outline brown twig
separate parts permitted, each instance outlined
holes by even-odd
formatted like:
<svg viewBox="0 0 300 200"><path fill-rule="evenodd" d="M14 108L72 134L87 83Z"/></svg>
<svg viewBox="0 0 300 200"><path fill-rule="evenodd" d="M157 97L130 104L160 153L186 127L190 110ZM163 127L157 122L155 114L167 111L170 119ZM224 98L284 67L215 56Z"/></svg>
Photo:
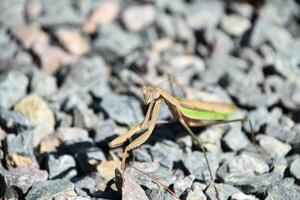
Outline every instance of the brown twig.
<svg viewBox="0 0 300 200"><path fill-rule="evenodd" d="M142 174L148 177L149 178L155 183L171 194L174 198L174 199L179 200L181 199L171 190L165 185L158 180L154 177L138 168L131 164L130 167L134 168L136 170Z"/></svg>

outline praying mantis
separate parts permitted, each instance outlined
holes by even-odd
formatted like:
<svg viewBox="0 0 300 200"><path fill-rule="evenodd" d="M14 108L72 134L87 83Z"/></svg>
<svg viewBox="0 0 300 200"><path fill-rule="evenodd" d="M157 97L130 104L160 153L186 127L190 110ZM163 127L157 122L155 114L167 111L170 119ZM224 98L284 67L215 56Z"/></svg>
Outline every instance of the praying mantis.
<svg viewBox="0 0 300 200"><path fill-rule="evenodd" d="M123 155L122 154L121 169L125 170L125 164L128 151L138 147L145 142L151 135L154 129L162 103L165 102L170 110L175 120L179 121L188 132L204 153L206 162L209 170L212 181L213 177L204 148L202 144L193 132L190 127L195 127L206 126L237 121L243 121L247 119L226 120L234 114L237 109L233 104L227 103L203 101L196 100L178 99L157 87L151 86L143 86L142 89L144 103L149 106L144 119L139 125L135 126L128 131L122 134L110 142L109 145L112 148L118 147L135 134L147 128L145 132L144 132L127 146L125 148Z"/></svg>

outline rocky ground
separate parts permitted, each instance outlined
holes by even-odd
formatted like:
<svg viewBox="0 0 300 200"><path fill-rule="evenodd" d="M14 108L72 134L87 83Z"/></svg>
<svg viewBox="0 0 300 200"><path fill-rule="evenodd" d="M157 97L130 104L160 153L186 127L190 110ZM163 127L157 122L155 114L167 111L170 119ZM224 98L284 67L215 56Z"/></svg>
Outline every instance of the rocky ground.
<svg viewBox="0 0 300 200"><path fill-rule="evenodd" d="M233 103L240 109L232 119L248 117L253 125L253 129L246 123L236 123L193 129L208 151L208 157L218 195L212 184L202 151L198 149L184 129L178 123L164 123L172 118L166 106L162 107L154 133L146 143L134 150L128 160L153 178L147 176L132 167L128 167L126 182L123 188L123 199L139 199L160 200L177 198L155 183L154 178L164 184L182 200L214 199L249 200L263 199L270 200L300 200L300 16L300 0L272 0L243 2L208 0L144 0L140 1L98 0L83 1L67 0L60 1L44 0L0 0L0 6L0 199L53 199L58 200L121 199L122 192L117 190L121 178L115 179L115 171L124 146L113 149L108 148L108 142L142 120L146 110L140 88L145 85L156 85L170 92L166 74L170 73L177 79L174 83L175 96Z"/></svg>

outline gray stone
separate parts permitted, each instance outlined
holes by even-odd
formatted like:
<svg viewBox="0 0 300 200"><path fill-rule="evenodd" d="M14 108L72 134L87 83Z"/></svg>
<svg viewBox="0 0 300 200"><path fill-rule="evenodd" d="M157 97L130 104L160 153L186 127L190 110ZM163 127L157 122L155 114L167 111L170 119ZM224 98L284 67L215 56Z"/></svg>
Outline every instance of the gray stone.
<svg viewBox="0 0 300 200"><path fill-rule="evenodd" d="M0 144L1 142L2 140L6 138L7 133L0 127ZM1 146L2 145L0 145L0 146Z"/></svg>
<svg viewBox="0 0 300 200"><path fill-rule="evenodd" d="M205 71L205 65L204 61L200 58L193 55L188 55L175 52L172 52L170 49L170 52L166 52L163 56L163 62L166 62L168 66L169 64L170 66L170 73L174 75L178 74L182 74L180 76L176 76L172 77L175 78L177 83L184 84L189 84L189 82L195 74L200 74ZM177 87L174 88L177 90L175 90L173 95L178 98L183 98L189 96L189 95L188 91L186 92L186 96L184 95L183 88ZM184 90L190 90L189 89L191 88L184 88ZM183 36L182 36L185 41L189 41L186 38L185 40ZM164 85L167 86L167 84ZM172 50L175 51L177 50Z"/></svg>
<svg viewBox="0 0 300 200"><path fill-rule="evenodd" d="M37 164L36 158L35 158L33 150L34 146L33 145L33 132L31 131L27 131L20 133L18 135L8 134L5 140L6 154L11 156L16 155L17 155L28 158L34 163Z"/></svg>
<svg viewBox="0 0 300 200"><path fill-rule="evenodd" d="M144 200L149 200L147 197L145 192L141 187L135 180L132 176L131 176L125 171L123 174L123 178L122 193L122 199L131 200L137 200L135 199Z"/></svg>
<svg viewBox="0 0 300 200"><path fill-rule="evenodd" d="M74 125L75 127L84 128L91 128L96 125L100 122L100 118L95 114L93 110L88 108L89 107L82 105L83 106L78 105L80 106L76 106L74 110L73 109Z"/></svg>
<svg viewBox="0 0 300 200"><path fill-rule="evenodd" d="M123 128L116 125L116 124L113 120L109 119L105 121L103 121L93 127L93 129L95 132L94 140L96 143L103 142L108 139L110 139L114 136L120 135L121 134L127 130Z"/></svg>
<svg viewBox="0 0 300 200"><path fill-rule="evenodd" d="M2 27L1 29L0 27L0 57L3 61L1 64L1 70L6 70L10 68L11 66L11 62L8 61L8 59L12 58L16 52L17 50L17 44L12 42L9 38L10 38L8 32L7 34L7 30Z"/></svg>
<svg viewBox="0 0 300 200"><path fill-rule="evenodd" d="M81 91L87 91L84 89L90 89L91 86L95 84L94 80L95 81L104 76L108 75L108 70L105 65L105 61L99 56L93 56L89 57L85 57L67 66L67 71L64 78L64 82L62 86L64 88L69 88L72 86L81 86L81 88L77 88Z"/></svg>
<svg viewBox="0 0 300 200"><path fill-rule="evenodd" d="M176 194L176 195L180 197L187 189L191 187L195 178L195 176L194 175L191 175L187 176L182 179L178 180L175 182L173 188L174 186L174 191Z"/></svg>
<svg viewBox="0 0 300 200"><path fill-rule="evenodd" d="M261 45L265 42L270 42L275 49L279 52L288 52L289 50L289 45L290 45L292 41L292 37L288 31L282 27L278 26L275 25L263 19L259 19L261 20L258 20L255 26L254 31L251 37L251 45L255 47L257 47Z"/></svg>
<svg viewBox="0 0 300 200"><path fill-rule="evenodd" d="M260 18L265 19L263 20L269 21L273 23L278 24L281 26L283 25L283 21L279 13L274 4L275 3L266 3L261 9L259 13Z"/></svg>
<svg viewBox="0 0 300 200"><path fill-rule="evenodd" d="M265 92L268 96L273 98L272 102L268 105L272 105L276 103L280 100L281 92L282 94L283 86L285 81L280 77L276 75L271 75L266 78L263 83L263 88Z"/></svg>
<svg viewBox="0 0 300 200"><path fill-rule="evenodd" d="M71 126L73 122L73 118L72 115L70 115L64 112L58 111L56 111L55 114L56 121L59 127L69 127Z"/></svg>
<svg viewBox="0 0 300 200"><path fill-rule="evenodd" d="M291 150L291 146L278 140L277 139L270 136L260 134L256 136L256 139L261 147L266 153L272 157L279 156L284 156Z"/></svg>
<svg viewBox="0 0 300 200"><path fill-rule="evenodd" d="M27 194L25 198L25 200L37 199L42 200L50 200L55 197L55 196L60 195L76 196L73 183L70 182L66 180L60 179L56 179L58 180L50 180L34 184Z"/></svg>
<svg viewBox="0 0 300 200"><path fill-rule="evenodd" d="M124 96L123 95L109 94L104 97L101 103L101 107L105 110L109 117L120 123L127 124L138 123L142 121L143 117L142 111L140 105L140 104L137 100L132 97Z"/></svg>
<svg viewBox="0 0 300 200"><path fill-rule="evenodd" d="M143 162L136 162L135 161L134 166L143 171L149 175L156 178L158 180L163 184L167 186L171 185L172 184L176 181L176 177L174 177L172 170L169 169L165 167L160 166L159 163L151 162L147 163ZM130 168L129 173L131 176L135 177L135 178L139 184L140 185L147 187L149 189L158 189L159 187L158 185L152 182L151 178L142 174L136 170L132 168Z"/></svg>
<svg viewBox="0 0 300 200"><path fill-rule="evenodd" d="M4 158L4 154L1 148L0 151L0 160L2 160Z"/></svg>
<svg viewBox="0 0 300 200"><path fill-rule="evenodd" d="M260 107L255 110L249 113L248 116L249 122L250 120L253 128L253 130L250 129L252 128L248 125L250 124L246 122L244 127L248 133L251 133L252 131L256 132L259 131L262 126L268 124L277 124L281 114L273 115L269 113L267 109L263 107Z"/></svg>
<svg viewBox="0 0 300 200"><path fill-rule="evenodd" d="M241 192L237 192L237 193L232 194L230 197L231 200L258 200L258 198L255 198L257 197L251 195L247 195Z"/></svg>
<svg viewBox="0 0 300 200"><path fill-rule="evenodd" d="M92 141L86 140L84 141L79 141L73 142L75 141L70 141L65 143L67 151L72 155L73 155L80 167L82 171L86 172L87 173L93 171L94 166L93 168L91 165L89 161L93 160L97 161L106 160L106 157L103 151L95 145Z"/></svg>
<svg viewBox="0 0 300 200"><path fill-rule="evenodd" d="M214 52L214 57L207 60L206 64L207 63L209 67L216 65L216 67L214 70L218 78L219 74L223 72L221 71L217 71L220 70L219 66L228 66L228 60L230 61L232 57L228 56L227 56L234 48L234 44L231 38L227 34L220 30L215 27L209 27L204 30L204 38L207 43L211 45L213 45L215 41L219 41L219 45L223 47ZM219 79L213 77L213 73L211 71L212 75L209 77L205 78L206 75L200 76L206 79L203 80L206 80L210 82L213 82L208 80L211 78L215 79ZM237 63L229 62L235 66L236 64ZM210 71L208 67L208 69L208 74ZM209 54L205 55L209 57Z"/></svg>
<svg viewBox="0 0 300 200"><path fill-rule="evenodd" d="M115 24L111 24L107 25L102 25L99 31L99 37L95 40L94 47L103 57L109 61L112 61L120 57L123 57L127 55L136 49L144 43L141 42L141 38L137 35L128 33L122 30L121 27Z"/></svg>
<svg viewBox="0 0 300 200"><path fill-rule="evenodd" d="M290 167L290 173L298 180L300 180L300 158L295 159L291 164Z"/></svg>
<svg viewBox="0 0 300 200"><path fill-rule="evenodd" d="M76 164L75 160L72 156L68 155L62 155L58 157L56 157L53 155L49 155L47 161L47 169L49 173L49 179L70 179L74 178L77 174L76 168Z"/></svg>
<svg viewBox="0 0 300 200"><path fill-rule="evenodd" d="M55 200L91 200L91 198L85 197L79 197L81 196L77 197L71 197L67 195L60 195L56 196L52 199ZM102 199L100 198L100 200L104 200Z"/></svg>
<svg viewBox="0 0 300 200"><path fill-rule="evenodd" d="M203 131L201 133L198 138L203 144L203 146L208 150L206 151L219 152L221 151L221 139L224 133L225 133L225 129L224 128L215 126L216 127L210 127ZM199 148L198 146L197 148Z"/></svg>
<svg viewBox="0 0 300 200"><path fill-rule="evenodd" d="M90 105L92 102L92 98L88 92L87 92L81 91L83 92L75 92L71 94L66 98L66 102L63 105L63 110L68 112L69 111L73 109L73 110L87 109L88 105ZM74 112L76 111L72 111Z"/></svg>
<svg viewBox="0 0 300 200"><path fill-rule="evenodd" d="M132 153L133 153L133 157L134 157L136 161L145 162L152 162L152 158L149 151L147 150L152 147L150 146L148 146L144 144L142 146L138 148L133 150Z"/></svg>
<svg viewBox="0 0 300 200"><path fill-rule="evenodd" d="M247 194L250 193L264 193L267 189L269 187L273 184L276 184L281 181L283 177L282 176L280 173L267 173L256 176L240 179L240 181L234 184L236 187L240 188L243 192Z"/></svg>
<svg viewBox="0 0 300 200"><path fill-rule="evenodd" d="M1 172L5 170L5 169L2 164L2 159L4 158L4 154L2 150L0 148L0 173L3 173Z"/></svg>
<svg viewBox="0 0 300 200"><path fill-rule="evenodd" d="M247 146L250 142L246 135L241 131L241 127L239 126L237 126L233 128L229 130L229 131L225 136L223 139L223 140L227 147L228 147L233 151L238 151L242 149Z"/></svg>
<svg viewBox="0 0 300 200"><path fill-rule="evenodd" d="M224 184L212 184L206 189L205 194L207 195L208 199L213 200L227 200L231 195L235 193L240 192L238 189L230 185ZM216 190L218 191L216 194Z"/></svg>
<svg viewBox="0 0 300 200"><path fill-rule="evenodd" d="M42 71L35 70L33 73L31 82L30 87L30 89L31 91L36 93L41 96L48 96L55 93L57 90L57 85L55 77L52 76Z"/></svg>
<svg viewBox="0 0 300 200"><path fill-rule="evenodd" d="M188 170L190 174L195 175L195 178L202 181L210 181L211 179L207 164L203 153L198 151L195 151L185 156L184 157L183 161L184 165ZM208 152L207 155L209 164L212 171L213 178L215 178L215 175L219 165L218 155L217 154Z"/></svg>
<svg viewBox="0 0 300 200"><path fill-rule="evenodd" d="M23 74L17 71L9 71L0 75L0 106L5 108L9 108L11 107L26 94L27 87L29 82L27 77Z"/></svg>
<svg viewBox="0 0 300 200"><path fill-rule="evenodd" d="M294 180L290 178L285 178L285 179L279 182L278 184L272 185L267 189L267 195L265 199L268 200L275 200L273 199L280 200L287 200L285 199L294 200L298 200L300 197L300 192L299 187L294 184Z"/></svg>
<svg viewBox="0 0 300 200"><path fill-rule="evenodd" d="M106 184L104 178L97 173L93 173L88 176L84 176L74 181L76 191L78 188L85 192L88 195L95 195L104 191L106 187Z"/></svg>
<svg viewBox="0 0 300 200"><path fill-rule="evenodd" d="M144 29L153 23L155 19L155 9L153 6L149 5L142 5L140 6L130 6L123 11L122 16L122 21L127 30L134 32L136 31L140 31Z"/></svg>
<svg viewBox="0 0 300 200"><path fill-rule="evenodd" d="M33 184L40 182L46 181L48 177L48 173L44 170L40 170L34 167L17 167L19 168L14 168L9 170L5 170L1 172L0 176L4 179L6 187L11 187L22 195L26 194Z"/></svg>
<svg viewBox="0 0 300 200"><path fill-rule="evenodd" d="M262 18L270 21L275 24L282 26L292 20L292 16L300 15L299 14L299 4L296 3L298 2L290 1L289 1L284 4L282 1L278 0L274 0L265 4L264 5L259 14L260 14L260 18ZM271 6L271 10L270 8Z"/></svg>
<svg viewBox="0 0 300 200"><path fill-rule="evenodd" d="M232 157L228 157L221 165L218 170L217 175L226 183L233 183L241 181L239 180L241 179L254 176L257 174L261 174L266 172L269 171L269 167L267 163L263 160L254 154L244 152L240 155L239 155Z"/></svg>
<svg viewBox="0 0 300 200"><path fill-rule="evenodd" d="M63 1L53 5L52 1L46 0L44 1L39 1L39 2L42 7L43 13L42 15L38 15L36 19L35 20L39 22L42 26L51 27L61 25L80 25L85 21L84 17L80 15L72 5L73 2L69 0ZM62 8L66 8L64 10L60 9Z"/></svg>
<svg viewBox="0 0 300 200"><path fill-rule="evenodd" d="M281 99L280 99L284 107L291 109L296 109L299 105L299 91L300 91L298 87L295 83L291 82L284 82L282 89L280 93L281 97ZM285 57L283 58L279 58L275 61L277 61L276 66L277 66L276 70L281 71L279 72L285 76L291 76L288 74L297 72L298 74L298 70L294 70L293 66L289 65L290 67L290 69L283 69L284 66L287 65L289 59L292 59L290 58ZM296 61L295 59L295 63L299 63L300 61Z"/></svg>
<svg viewBox="0 0 300 200"><path fill-rule="evenodd" d="M300 133L295 130L283 124L267 124L266 129L265 131L267 135L271 136L285 142L292 144L296 144L300 143Z"/></svg>
<svg viewBox="0 0 300 200"><path fill-rule="evenodd" d="M232 2L231 10L232 9L235 13L239 13L238 14L250 19L252 15L254 8L254 7L248 4L241 3L237 2Z"/></svg>
<svg viewBox="0 0 300 200"><path fill-rule="evenodd" d="M185 200L197 200L201 199L202 200L206 200L207 198L203 192L203 191L206 187L207 186L203 184L198 182L194 182L192 186L187 192L187 194Z"/></svg>
<svg viewBox="0 0 300 200"><path fill-rule="evenodd" d="M253 74L252 76L256 81L254 82L262 82L266 79L265 78L262 73L263 72L258 72L259 69L260 71L263 64L263 60L259 54L254 50L249 47L245 47L245 48L238 52L239 57L250 61L253 67L254 71L259 73L259 76L257 77L254 76L258 74ZM251 71L253 71L252 69Z"/></svg>
<svg viewBox="0 0 300 200"><path fill-rule="evenodd" d="M175 38L176 36L176 28L174 26L174 20L171 16L164 13L157 13L157 15L155 23L157 28L161 34L165 35L170 38Z"/></svg>
<svg viewBox="0 0 300 200"><path fill-rule="evenodd" d="M150 148L150 152L154 161L158 162L163 166L167 167L171 169L173 168L173 162L181 160L183 157L183 152L177 144L171 141L167 140L166 140L161 143L157 143L153 146L155 147Z"/></svg>
<svg viewBox="0 0 300 200"><path fill-rule="evenodd" d="M172 200L174 199L172 195L163 189L161 188L159 189L149 189L146 191L147 197L148 195L149 200L162 200L160 199L168 200Z"/></svg>
<svg viewBox="0 0 300 200"><path fill-rule="evenodd" d="M194 33L191 27L186 24L186 21L181 18L177 17L179 18L175 18L174 25L176 28L176 39L178 39L180 41L185 42L188 49L193 49L196 44L196 41L194 37Z"/></svg>
<svg viewBox="0 0 300 200"><path fill-rule="evenodd" d="M285 23L285 24L290 20L292 19L292 16L299 16L299 12L298 12L300 7L299 2L294 2L292 1L285 4L281 1L279 0L275 0L274 3L274 4L279 12L280 15ZM283 5L286 5L284 8Z"/></svg>
<svg viewBox="0 0 300 200"><path fill-rule="evenodd" d="M56 94L51 96L51 100L54 101L63 103L66 99L73 95L77 102L85 102L85 104L90 101L91 98L88 92L98 88L98 86L102 86L103 84L99 85L99 80L104 81L104 84L107 84L107 78L105 78L108 74L108 70L103 59L99 56L93 56L89 57L85 57L80 59L76 62L74 62L64 68L65 71L62 70L63 83L60 89ZM83 101L79 101L82 97ZM74 105L71 106L74 107Z"/></svg>
<svg viewBox="0 0 300 200"><path fill-rule="evenodd" d="M0 108L0 124L3 129L8 132L18 132L27 129L31 128L33 125L30 119L17 112L11 111L7 109L3 108Z"/></svg>
<svg viewBox="0 0 300 200"><path fill-rule="evenodd" d="M186 12L186 5L183 1L179 0L175 0L172 2L171 2L167 0L163 0L155 2L156 5L158 9L162 11L165 10L169 10L171 13L176 14L182 14Z"/></svg>
<svg viewBox="0 0 300 200"><path fill-rule="evenodd" d="M238 99L239 104L246 106L257 107L263 107L267 105L267 102L268 100L265 95L260 88L255 85L248 83L247 84L245 80L244 83L235 82L230 85L229 92L231 95L237 97Z"/></svg>
<svg viewBox="0 0 300 200"><path fill-rule="evenodd" d="M223 14L223 7L222 3L214 0L212 1L207 2L201 1L196 1L192 4L190 6L188 10L187 11L187 23L194 29L199 30L208 26L210 26L214 27L217 25Z"/></svg>
<svg viewBox="0 0 300 200"><path fill-rule="evenodd" d="M105 76L103 75L100 77L96 80L95 79L95 84L91 86L90 91L92 95L98 98L102 98L106 95L112 92L111 91L111 90L108 84L108 78Z"/></svg>
<svg viewBox="0 0 300 200"><path fill-rule="evenodd" d="M238 15L227 15L223 17L221 21L221 28L226 32L231 35L238 37L241 37L244 32L250 28L251 24L251 23L248 19Z"/></svg>
<svg viewBox="0 0 300 200"><path fill-rule="evenodd" d="M91 138L89 138L89 134L87 130L79 128L73 127L58 127L54 135L63 142L74 142L87 141Z"/></svg>
<svg viewBox="0 0 300 200"><path fill-rule="evenodd" d="M27 1L12 0L14 1L0 1L0 24L4 25L2 26L12 27L24 24L26 20L24 15L23 12L26 2Z"/></svg>
<svg viewBox="0 0 300 200"><path fill-rule="evenodd" d="M277 172L282 174L283 176L285 172L285 170L286 170L288 166L287 159L284 158L286 157L275 157L272 162L272 172Z"/></svg>

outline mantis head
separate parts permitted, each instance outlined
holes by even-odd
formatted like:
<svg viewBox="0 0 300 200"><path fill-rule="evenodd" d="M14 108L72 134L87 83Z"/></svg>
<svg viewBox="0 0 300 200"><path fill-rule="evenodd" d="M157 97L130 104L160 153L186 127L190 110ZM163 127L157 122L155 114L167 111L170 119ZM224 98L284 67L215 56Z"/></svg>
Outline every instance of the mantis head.
<svg viewBox="0 0 300 200"><path fill-rule="evenodd" d="M144 86L143 88L142 86L142 91L145 105L146 105L158 98L159 98L160 94L160 89L155 87L149 86Z"/></svg>

